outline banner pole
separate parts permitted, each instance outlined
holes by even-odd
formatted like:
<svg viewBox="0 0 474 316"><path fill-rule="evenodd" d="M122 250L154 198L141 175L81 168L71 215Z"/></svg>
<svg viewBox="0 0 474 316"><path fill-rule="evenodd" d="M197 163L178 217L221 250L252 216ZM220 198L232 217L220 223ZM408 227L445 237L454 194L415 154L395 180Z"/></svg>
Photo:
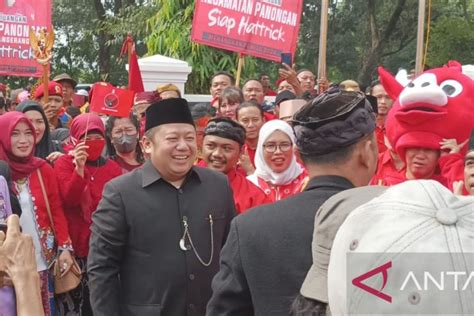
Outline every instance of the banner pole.
<svg viewBox="0 0 474 316"><path fill-rule="evenodd" d="M321 7L320 33L319 47L318 66L318 80L319 94L327 90L327 85L326 62L327 40L328 13L328 0L322 0Z"/></svg>
<svg viewBox="0 0 474 316"><path fill-rule="evenodd" d="M417 39L416 56L415 75L420 75L423 71L423 56L424 36L425 14L426 9L425 11L426 4L425 0L419 0L418 15L418 22Z"/></svg>
<svg viewBox="0 0 474 316"><path fill-rule="evenodd" d="M127 34L127 50L128 58L129 72L130 70L131 58L133 45L132 34L133 33L129 32Z"/></svg>
<svg viewBox="0 0 474 316"><path fill-rule="evenodd" d="M244 55L241 53L239 53L238 65L237 69L236 80L236 87L239 87L240 85L240 81L244 58Z"/></svg>
<svg viewBox="0 0 474 316"><path fill-rule="evenodd" d="M44 64L42 65L43 69L43 80L42 78L43 84L44 93L43 96L43 100L44 104L47 104L49 101L49 90L48 88L49 84L48 65L50 64Z"/></svg>

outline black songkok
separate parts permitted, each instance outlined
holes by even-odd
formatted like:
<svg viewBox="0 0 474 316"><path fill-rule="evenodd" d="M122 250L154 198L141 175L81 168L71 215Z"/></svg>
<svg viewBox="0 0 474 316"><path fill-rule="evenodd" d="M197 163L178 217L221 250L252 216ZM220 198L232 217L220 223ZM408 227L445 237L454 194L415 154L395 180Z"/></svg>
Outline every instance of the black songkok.
<svg viewBox="0 0 474 316"><path fill-rule="evenodd" d="M146 111L146 115L145 132L152 128L165 124L176 123L180 123L189 124L194 126L194 122L186 100L181 98L172 98L161 100L150 105Z"/></svg>
<svg viewBox="0 0 474 316"><path fill-rule="evenodd" d="M295 94L290 91L286 90L285 90L281 92L277 94L277 95L275 98L275 105L279 105L282 102L287 100L291 100L296 99L296 98Z"/></svg>
<svg viewBox="0 0 474 316"><path fill-rule="evenodd" d="M332 88L319 96L301 108L294 116L292 123L295 133L299 150L303 155L318 156L328 154L354 144L362 138L375 130L375 115L372 107L370 103L362 92L342 91L337 88Z"/></svg>
<svg viewBox="0 0 474 316"><path fill-rule="evenodd" d="M471 132L468 146L468 152L474 150L474 128Z"/></svg>
<svg viewBox="0 0 474 316"><path fill-rule="evenodd" d="M204 132L205 136L210 135L216 136L232 140L238 142L242 147L245 143L246 133L244 127L238 123L228 118L216 118L209 121L206 127Z"/></svg>

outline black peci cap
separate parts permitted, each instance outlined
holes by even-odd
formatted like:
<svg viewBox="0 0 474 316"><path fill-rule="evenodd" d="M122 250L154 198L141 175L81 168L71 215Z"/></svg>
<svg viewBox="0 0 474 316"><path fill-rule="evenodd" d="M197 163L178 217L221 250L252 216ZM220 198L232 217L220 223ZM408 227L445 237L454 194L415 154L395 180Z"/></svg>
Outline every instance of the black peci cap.
<svg viewBox="0 0 474 316"><path fill-rule="evenodd" d="M181 98L173 98L161 100L150 105L146 111L146 116L145 131L147 131L151 128L166 124L179 123L189 124L194 126L194 122L188 104L186 100Z"/></svg>

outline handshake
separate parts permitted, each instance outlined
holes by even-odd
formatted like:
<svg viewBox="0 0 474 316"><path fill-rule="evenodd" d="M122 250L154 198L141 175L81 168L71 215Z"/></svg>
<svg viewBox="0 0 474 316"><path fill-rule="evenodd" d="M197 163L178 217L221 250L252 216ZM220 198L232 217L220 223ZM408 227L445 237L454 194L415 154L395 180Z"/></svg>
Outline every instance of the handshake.
<svg viewBox="0 0 474 316"><path fill-rule="evenodd" d="M6 234L0 230L0 287L11 285L15 288L17 312L17 316L30 315L44 315L40 292L40 281L38 273L33 242L32 237L20 232L19 217L15 215L8 216L7 225L8 229Z"/></svg>

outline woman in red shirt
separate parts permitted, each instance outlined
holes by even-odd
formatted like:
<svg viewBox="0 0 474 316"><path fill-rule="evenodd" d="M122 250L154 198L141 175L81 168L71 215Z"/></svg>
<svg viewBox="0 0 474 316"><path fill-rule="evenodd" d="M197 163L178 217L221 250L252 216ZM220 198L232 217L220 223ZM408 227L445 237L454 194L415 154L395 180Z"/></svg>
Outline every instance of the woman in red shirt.
<svg viewBox="0 0 474 316"><path fill-rule="evenodd" d="M16 193L22 212L20 223L24 232L32 237L36 255L37 267L41 281L41 293L45 315L56 315L53 297L54 293L52 277L49 273L48 268L59 253L59 263L64 273L68 271L72 264L72 244L69 236L68 227L61 202L57 180L52 167L40 158L34 157L35 135L35 129L26 116L19 112L10 112L0 116L0 160L6 161L9 165L14 183ZM50 220L47 208L49 202L53 224ZM44 193L41 184L41 179L44 184Z"/></svg>
<svg viewBox="0 0 474 316"><path fill-rule="evenodd" d="M110 158L119 164L123 173L129 172L141 166L144 161L143 154L140 147L139 141L139 122L134 114L130 114L129 118L109 117L106 124L107 144L107 151Z"/></svg>
<svg viewBox="0 0 474 316"><path fill-rule="evenodd" d="M289 124L280 120L273 120L264 124L260 130L255 158L256 169L254 174L248 177L249 180L262 189L272 202L280 200L301 192L307 181L307 172L297 161L295 153L295 138L293 130Z"/></svg>
<svg viewBox="0 0 474 316"><path fill-rule="evenodd" d="M56 162L54 168L61 183L60 190L67 219L69 223L69 229L78 263L85 272L86 268L90 233L91 218L100 200L105 183L122 174L120 166L112 160L103 158L101 154L105 146L105 129L100 117L94 114L86 113L78 116L72 121L70 132L71 142L74 148L70 153L59 158ZM58 311L62 316L71 313L82 313L82 315L92 315L89 300L89 293L86 274L84 273L81 284L78 288L59 297Z"/></svg>

